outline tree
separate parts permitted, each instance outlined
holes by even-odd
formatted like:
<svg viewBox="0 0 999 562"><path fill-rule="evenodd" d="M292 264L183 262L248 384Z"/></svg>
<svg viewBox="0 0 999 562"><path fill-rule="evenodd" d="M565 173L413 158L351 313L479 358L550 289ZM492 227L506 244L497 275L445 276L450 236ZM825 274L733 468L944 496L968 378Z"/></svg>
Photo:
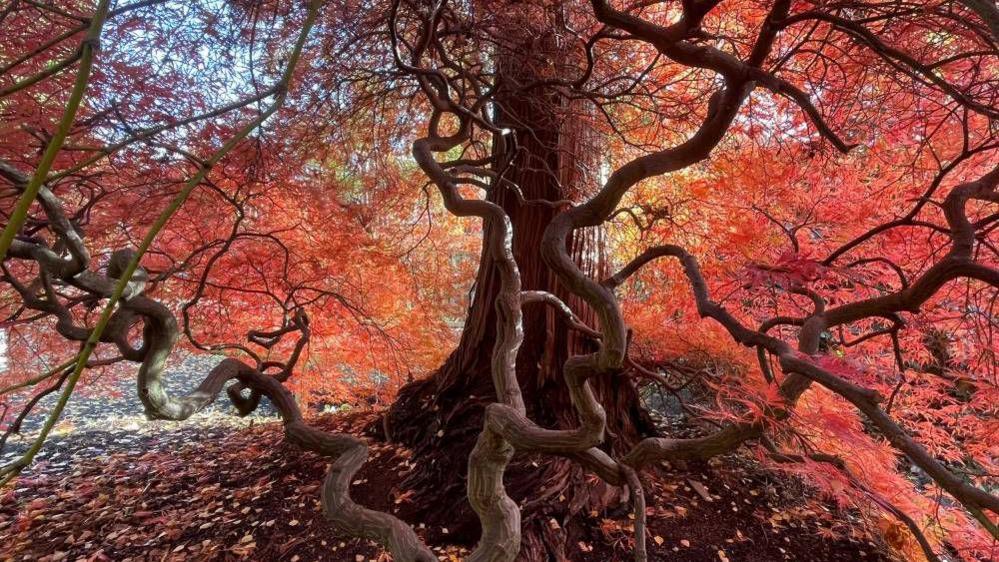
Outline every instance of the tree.
<svg viewBox="0 0 999 562"><path fill-rule="evenodd" d="M486 200L502 208L511 221L512 248L524 291L556 296L578 311L580 321L592 322L593 316L586 303L562 287L537 251L547 226L566 202L597 181L600 164L593 121L586 108L560 90L541 84L552 71L556 76L577 70L571 66L549 70L550 61L573 55L556 32L530 21L537 16L525 10L498 22L505 38L493 56L497 71L494 119L497 127L516 131L504 154L492 143L490 157L503 162L481 177ZM498 235L495 225L485 224L483 235L484 248L460 342L445 363L432 375L404 387L386 417L389 437L413 448L415 456L428 469L414 472L405 485L416 492L413 502L428 507L421 519L448 526L455 537L478 535L474 514L467 510L457 518L433 508L442 503L462 505L465 490L462 478L475 438L485 407L494 400L491 370L492 344L496 337L497 321L495 303L501 288L501 264L488 250L489 240ZM523 343L517 351L517 377L524 389L529 416L545 427L573 427L577 421L569 393L561 378L561 366L569 356L594 350L592 333L578 333L566 318L540 300L523 311ZM508 486L532 491L532 540L527 549L552 558L568 542L563 529L553 529L548 520L566 504L585 513L617 501L616 491L594 492L582 472L568 459L547 463L541 477L525 458ZM607 411L609 428L621 439L614 445L622 450L654 432L651 421L639 404L635 386L604 377L591 383ZM572 234L569 244L572 260L592 276L607 274L608 258L604 232L592 229ZM482 169L460 162L458 166L473 174ZM489 180L498 171L503 181ZM555 500L576 495L576 501Z"/></svg>
<svg viewBox="0 0 999 562"><path fill-rule="evenodd" d="M996 537L999 500L992 493L996 343L991 336L999 267L994 239L999 198L996 11L982 2L947 1L919 7L901 3L686 2L621 5L595 0L587 3L394 3L365 10L313 1L303 13L276 5L262 33L271 47L266 62L247 60L276 76L268 89L250 72L254 96L220 106L200 88L181 91L147 86L131 105L110 80L91 94L108 109L78 115L93 72L96 42L106 21L158 5L149 1L112 10L102 1L87 19L43 4L10 7L22 53L5 67L29 66L5 85L13 124L42 141L40 154L5 145L1 172L16 194L1 241L11 317L41 342L82 342L74 358L15 387L51 382L62 399L50 417L49 430L86 366L121 360L139 363L139 394L151 418L183 419L212 401L230 378L229 398L245 413L267 395L283 414L288 440L333 458L322 496L326 516L350 533L380 540L398 561L435 559L405 521L354 504L348 488L366 453L362 440L310 429L287 388L326 302L371 318L342 294L313 285L329 271L320 260L301 259L299 247L315 241L240 230L254 178L239 174L263 147L298 164L279 181L296 185L317 161L313 131L299 121L315 113L312 96L326 83L356 110L374 108L372 91L388 95L407 111L381 113L402 135L416 134L411 157L454 216L482 220L482 257L468 319L457 349L432 378L405 387L387 417L386 436L416 445L424 502L456 467L455 456L476 436L468 459L466 496L482 528L472 560L538 560L560 546L506 491L582 469L611 486L626 487L634 507L636 560L645 559L643 477L660 461L705 460L747 446L769 461L803 470L843 501L872 504L907 527L927 560L946 548L967 559L986 558ZM169 397L158 384L164 363L182 332L193 346L205 348L189 313L208 292L227 310L239 310L231 283L249 269L259 276L234 292L279 302L280 328L248 330L249 343L220 346L249 360L225 359L188 397ZM706 415L718 429L696 439L654 435L636 398L638 380L676 391L677 384L656 368L694 349L719 359L720 368L693 374L713 396ZM174 195L163 214L130 219L149 228L137 251L120 248L101 272L92 266L87 243L116 244L131 238L80 229L105 191L120 192L142 209L142 195L166 185ZM161 250L173 266L146 272L139 263L169 218L209 186L238 217L230 234ZM256 35L265 5L235 3L220 13L196 8L194 16L232 57ZM190 15L133 18L115 29L122 41L159 34ZM182 282L188 263L203 267L180 310L183 330L158 287ZM264 266L254 252L233 252L237 238L275 239L291 258ZM254 209L282 209L276 194L306 194L303 215L313 210L314 190L284 191L263 183ZM179 155L195 170L188 178L149 176L164 153ZM606 247L579 248L594 228L612 230L622 254L593 261ZM37 13L75 25L55 36L26 22ZM273 115L294 148L266 142ZM171 67L172 82L199 84L197 71ZM46 436L3 474L8 480L29 462ZM921 490L903 476L911 465L932 485ZM511 465L515 455L544 459L545 466ZM189 58L205 56L196 42L178 41ZM577 472L552 490L580 490ZM78 69L66 101L62 70ZM117 152L128 158L120 171L104 161ZM119 356L91 358L101 342ZM295 83L318 85L288 100ZM62 42L83 36L78 48L66 54ZM50 134L53 103L62 113Z"/></svg>

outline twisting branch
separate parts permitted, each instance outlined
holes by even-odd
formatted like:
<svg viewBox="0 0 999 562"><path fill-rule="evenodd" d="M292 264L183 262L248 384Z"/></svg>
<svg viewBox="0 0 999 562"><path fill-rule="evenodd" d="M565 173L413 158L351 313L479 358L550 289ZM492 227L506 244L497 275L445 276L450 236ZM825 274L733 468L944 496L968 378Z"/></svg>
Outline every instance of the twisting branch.
<svg viewBox="0 0 999 562"><path fill-rule="evenodd" d="M93 364L88 359L99 342L114 341L125 358L141 363L138 374L139 397L150 419L184 420L214 401L228 380L237 381L226 390L238 411L244 415L255 409L261 396L267 396L283 416L287 439L301 447L333 458L323 486L322 503L327 519L348 533L381 541L401 562L430 562L437 559L419 540L412 528L386 513L366 509L353 502L348 491L353 477L367 457L367 446L360 440L349 435L325 433L307 426L291 394L281 383L290 376L310 336L309 321L303 310L297 309L281 329L251 331L247 338L254 344L270 350L289 334L300 334L289 357L284 361L265 361L254 367L228 358L215 367L198 387L183 397L170 396L160 381L167 360L180 334L175 317L163 304L143 294L147 273L137 264L157 234L213 166L280 107L285 98L296 65L322 5L322 0L312 0L283 76L275 89L275 102L203 162L151 228L137 250L120 250L114 253L104 275L88 270L90 260L81 235L67 218L57 198L41 183L33 187L34 179L46 175L43 170L30 180L7 162L0 162L0 174L26 196L39 200L58 242L51 248L39 239L12 239L9 257L33 261L39 269L39 280L24 286L4 267L4 280L17 290L27 307L58 316L64 337L83 342L80 354L51 372L4 391L32 385L61 372L60 379L26 406L22 416L45 394L63 389L38 438L23 456L0 470L4 483L29 464L62 411L83 369ZM85 293L90 301L109 300L94 328L77 327L53 288L53 283L65 284ZM126 334L137 321L143 324L142 345L133 349ZM239 391L249 388L249 398ZM273 377L263 370L277 370Z"/></svg>
<svg viewBox="0 0 999 562"><path fill-rule="evenodd" d="M674 246L664 246L656 249L655 256L674 256L682 262L694 293L698 310L702 316L712 318L724 326L738 343L761 346L776 356L785 372L792 373L781 386L782 393L790 404L814 381L837 393L859 409L889 441L954 497L994 536L998 535L996 527L981 510L985 509L999 514L999 498L967 483L935 459L880 408L881 397L872 391L846 381L815 364L806 354L816 353L814 334L833 326L875 316L884 316L907 310L915 311L944 284L959 277L971 277L995 284L999 271L971 262L974 231L964 210L969 199L998 202L999 166L978 180L960 185L952 190L944 205L945 214L951 227L953 242L950 252L913 282L911 286L896 293L847 304L817 314L805 323L800 336L800 352L794 351L784 342L746 328L721 306L710 300L706 283L693 257L681 248Z"/></svg>
<svg viewBox="0 0 999 562"><path fill-rule="evenodd" d="M428 135L413 144L415 161L438 187L449 211L458 216L479 216L492 227L493 235L485 241L486 255L501 264L501 292L498 302L498 334L493 360L493 377L498 401L486 408L485 424L469 463L469 498L483 524L483 537L471 559L507 561L517 554L519 513L509 503L502 486L502 473L513 451L547 453L573 458L609 482L633 482L634 471L659 459L711 458L764 434L763 423L734 423L709 436L696 439L645 439L619 462L595 448L606 439L604 412L590 390L587 380L598 375L618 376L626 366L628 332L613 290L652 259L669 256L681 260L701 315L718 321L738 342L774 356L787 376L779 385L786 406L773 417L785 420L799 397L816 381L859 406L890 439L921 466L929 467L947 489L973 509L980 502L989 503L980 490L947 479L947 472L891 421L878 418L880 396L822 368L810 357L818 352L820 337L843 307L830 309L821 294L801 286L787 289L812 299L813 311L804 319L774 319L798 327L798 349L766 333L768 326L753 331L712 300L694 257L675 245L648 249L614 275L600 282L586 277L568 254L565 243L576 229L600 225L613 216L626 192L643 180L682 169L708 158L729 128L751 90L760 86L791 100L807 114L820 134L843 152L850 150L802 89L762 68L789 19L791 2L777 1L773 6L746 60L699 41L700 23L716 2L685 3L684 16L671 25L661 26L615 8L603 0L592 0L593 13L606 30L619 29L630 39L649 43L662 55L682 65L715 71L722 86L710 96L703 122L685 142L638 156L616 169L593 197L560 213L548 224L540 250L545 262L569 291L582 298L596 314L598 326L582 329L599 344L595 353L569 358L562 371L581 425L575 429L549 430L536 427L524 414L509 355L518 346L519 303L545 302L573 321L575 315L559 300L547 294L517 291L518 302L509 301L520 282L509 250L509 219L487 201L463 199L457 187L466 182L488 189L503 182L500 162L491 159L436 161L463 143L472 142L477 129L492 135L495 155L505 154L505 136L481 110L491 99L476 75L450 63L437 34L438 24L447 12L446 1L415 12L420 23L413 38L404 38L398 29L401 3L393 3L390 28L396 66L413 77L433 110ZM993 274L975 264L963 264L959 274L989 280ZM444 120L454 124L447 135L439 130ZM588 42L586 78L592 74ZM955 247L964 243L955 228ZM644 557L644 547L638 547L635 556ZM914 280L914 289L928 281ZM886 305L880 316L893 313ZM602 39L614 35L601 29ZM952 94L950 86L938 84Z"/></svg>
<svg viewBox="0 0 999 562"><path fill-rule="evenodd" d="M422 66L424 60L435 60L428 51L438 44L434 39L439 15L445 4L441 3L429 12L415 42L402 41L395 26L398 4L393 9L392 33L397 66L415 76L434 111L429 126L429 135L412 143L414 158L441 193L446 208L454 215L479 217L489 226L483 252L500 266L500 290L497 299L497 337L494 346L491 369L497 402L487 406L483 428L469 459L468 497L482 524L482 537L469 560L476 562L512 562L521 548L520 510L505 492L502 476L515 450L524 453L545 453L593 459L601 458L592 451L605 437L605 412L595 398L587 380L594 372L585 360L569 361L563 374L580 421L577 429L555 430L541 428L528 419L515 370L516 355L523 337L521 302L541 301L552 305L572 318L572 312L550 294L534 292L522 293L518 268L513 256L511 222L502 208L488 201L462 198L458 188L459 180L448 172L456 167L438 163L434 154L444 154L471 138L475 127L489 132L497 145L494 154L506 154L506 133L493 125L487 112L482 109L489 98L480 91L468 92L464 85L473 81L462 75L450 81L442 71ZM627 479L619 464L604 455L603 463L617 482ZM456 131L449 135L440 133L439 124L446 115L458 121ZM636 499L636 509L644 505L640 485L635 477L630 479ZM411 45L408 61L404 63L398 47L402 44ZM451 91L461 99L467 94L470 108L455 102ZM646 558L644 545L636 550L636 559L642 562ZM644 533L641 523L635 526L639 533Z"/></svg>
<svg viewBox="0 0 999 562"><path fill-rule="evenodd" d="M134 284L131 279L139 269L139 261L169 220L181 207L195 188L201 184L211 168L281 107L286 99L289 84L310 32L317 18L323 0L311 0L306 18L279 83L281 87L272 104L256 118L245 125L209 157L156 219L136 250L118 254L127 264L115 276L117 280L110 291L102 291L108 300L97 322L84 343L75 367L38 437L25 454L2 471L3 481L7 481L31 462L62 412L91 355L101 341L116 312L118 302L133 296ZM14 240L14 233L21 227L12 220L7 229L12 229L9 243L15 257L34 259L43 265L64 264L63 260L49 249L37 245ZM22 199L31 193L33 199L40 189L51 162L46 167L44 155L43 161L25 190ZM86 271L82 271L66 281L78 286L95 276ZM24 206L25 212L31 202L30 198ZM80 98L85 87L85 82L80 89ZM8 248L4 247L4 259ZM57 153L61 142L55 147Z"/></svg>
<svg viewBox="0 0 999 562"><path fill-rule="evenodd" d="M7 225L0 236L0 261L4 260L12 242L26 220L28 210L42 186L72 126L78 109L82 101L90 79L94 55L98 45L99 37L109 10L110 0L100 0L90 22L91 22L81 46L79 59L80 63L77 77L63 113L56 130L46 147L41 160L12 212Z"/></svg>
<svg viewBox="0 0 999 562"><path fill-rule="evenodd" d="M566 303L553 294L545 291L522 291L522 303L525 304L537 302L542 302L552 307L567 319L570 327L592 338L599 339L600 333L582 322Z"/></svg>

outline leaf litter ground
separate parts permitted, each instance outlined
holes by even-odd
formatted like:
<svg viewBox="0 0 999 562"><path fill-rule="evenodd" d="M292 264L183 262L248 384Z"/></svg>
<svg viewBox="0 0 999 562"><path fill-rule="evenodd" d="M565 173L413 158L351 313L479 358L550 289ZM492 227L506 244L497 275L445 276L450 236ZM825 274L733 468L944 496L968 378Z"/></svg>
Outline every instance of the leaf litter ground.
<svg viewBox="0 0 999 562"><path fill-rule="evenodd" d="M240 419L211 413L183 423L144 422L114 400L98 401L75 412L75 422L44 448L44 455L18 481L0 492L0 560L51 562L67 560L108 561L252 560L301 562L389 560L388 556L372 542L342 537L324 521L319 508L319 488L327 460L284 443L280 425L271 418ZM676 470L661 466L648 481L650 560L686 562L757 562L789 560L822 562L887 561L883 548L850 522L852 515L810 499L811 492L796 480L769 472L744 459L730 457L718 462ZM398 485L409 471L416 469L406 449L372 440L370 460L355 478L352 496L369 507L395 512L415 525L442 560L460 560L469 545L456 545L445 527L429 527L413 520L406 492ZM568 547L569 558L582 562L629 561L633 524L624 509L611 513L588 513L590 534ZM361 434L374 412L322 416L314 421L319 427Z"/></svg>

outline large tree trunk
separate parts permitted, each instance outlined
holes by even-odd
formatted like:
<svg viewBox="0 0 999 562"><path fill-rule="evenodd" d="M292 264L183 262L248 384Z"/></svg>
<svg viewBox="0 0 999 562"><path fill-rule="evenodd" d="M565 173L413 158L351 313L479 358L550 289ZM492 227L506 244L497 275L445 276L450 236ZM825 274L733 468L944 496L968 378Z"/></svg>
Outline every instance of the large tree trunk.
<svg viewBox="0 0 999 562"><path fill-rule="evenodd" d="M496 327L495 300L499 286L496 263L484 257L475 282L474 294L459 346L434 374L404 387L384 420L389 438L413 448L416 468L403 485L415 492L412 501L420 521L449 527L452 539L474 542L479 532L477 520L464 497L467 459L482 425L482 408L496 399L489 370ZM563 119L564 101L544 93L527 96L509 93L504 98L502 120L517 132L521 150L505 176L519 185L526 200L558 201L574 197L576 190L595 185L599 151L593 145L594 134L578 119ZM572 526L556 528L548 523L552 516L564 523L566 515L614 506L621 502L621 490L584 482L582 470L568 460L546 457L535 464L533 459L517 457L507 472L507 491L524 509L525 542L521 560L565 559L558 553L573 533ZM576 427L578 422L562 377L562 365L569 356L592 351L595 345L584 335L570 329L562 316L543 304L531 304L524 308L524 341L518 354L517 371L530 417L541 426L552 428ZM494 189L488 198L504 207L513 224L515 257L520 270L524 290L545 290L560 296L584 322L593 325L593 315L580 300L561 287L539 253L543 231L557 211L552 205L522 204L510 189ZM653 424L639 404L636 388L618 378L596 378L591 383L607 411L608 451L617 452L653 431ZM579 232L568 244L583 270L598 278L606 269L603 231L594 229Z"/></svg>

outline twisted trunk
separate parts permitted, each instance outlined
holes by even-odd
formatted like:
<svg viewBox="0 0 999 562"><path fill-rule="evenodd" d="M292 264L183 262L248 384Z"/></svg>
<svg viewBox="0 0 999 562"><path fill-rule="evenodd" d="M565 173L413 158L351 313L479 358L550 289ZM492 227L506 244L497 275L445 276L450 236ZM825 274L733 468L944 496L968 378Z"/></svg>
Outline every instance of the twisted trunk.
<svg viewBox="0 0 999 562"><path fill-rule="evenodd" d="M480 431L485 407L496 400L489 366L496 334L496 300L500 290L500 265L484 249L471 304L458 347L435 373L403 388L383 423L388 438L413 448L417 469L402 485L415 492L411 505L418 520L449 527L451 537L471 544L479 535L479 524L466 499L467 463ZM599 154L586 144L593 136L579 120L561 120L552 109L563 102L545 94L529 96L506 93L499 122L516 131L520 149L505 177L521 188L519 195L510 188L494 188L487 199L501 206L512 221L513 249L524 291L545 291L562 298L585 324L593 324L593 314L580 299L561 286L539 255L544 231L559 209L555 202L572 198L583 185L595 185L597 179L586 175L597 166L579 156ZM570 460L548 458L534 466L529 458L515 457L506 473L507 490L524 510L524 546L520 560L565 559L560 547L573 535L572 525L560 530L552 529L547 520L581 511L600 510L620 502L622 490L604 485L583 484L583 471ZM516 370L529 418L544 428L574 428L580 424L561 370L568 356L590 353L596 348L590 336L572 328L562 313L540 302L523 306L524 339L517 356ZM607 429L614 452L620 452L652 432L652 423L640 405L635 387L609 375L589 381L607 412ZM601 229L580 230L568 241L571 255L583 270L597 279L607 274L604 234ZM491 240L494 226L486 224L484 240ZM455 506L444 513L438 506L442 505Z"/></svg>

